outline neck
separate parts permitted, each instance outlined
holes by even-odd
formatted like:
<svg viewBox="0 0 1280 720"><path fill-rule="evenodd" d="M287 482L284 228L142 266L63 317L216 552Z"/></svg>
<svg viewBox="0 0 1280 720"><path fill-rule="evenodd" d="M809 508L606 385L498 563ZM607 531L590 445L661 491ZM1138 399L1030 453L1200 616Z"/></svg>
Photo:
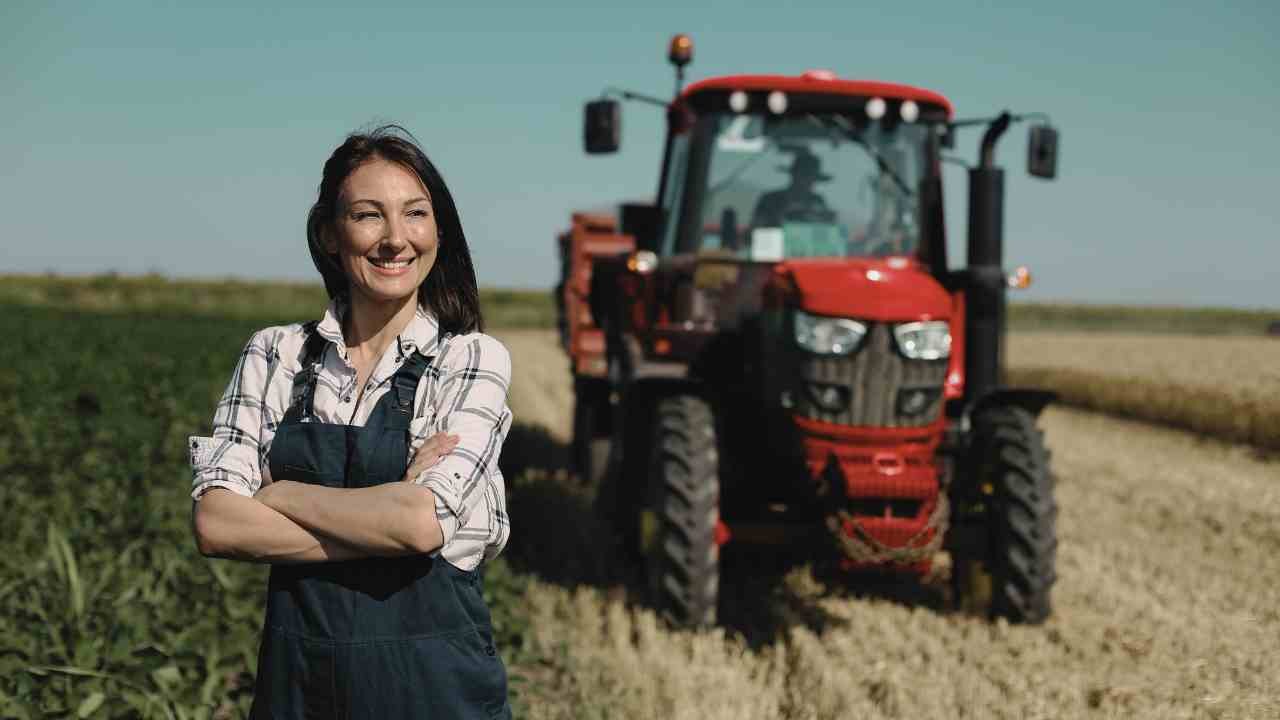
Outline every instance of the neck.
<svg viewBox="0 0 1280 720"><path fill-rule="evenodd" d="M390 342L406 328L415 315L417 303L417 292L401 299L390 301L375 301L354 292L350 296L350 306L343 327L344 338L349 351L366 358L380 356Z"/></svg>

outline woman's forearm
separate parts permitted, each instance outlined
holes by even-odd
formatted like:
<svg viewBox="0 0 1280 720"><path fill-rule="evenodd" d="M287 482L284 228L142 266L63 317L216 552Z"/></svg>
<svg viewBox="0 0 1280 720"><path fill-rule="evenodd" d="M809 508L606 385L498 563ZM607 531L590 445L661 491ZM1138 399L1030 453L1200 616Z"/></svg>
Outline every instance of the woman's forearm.
<svg viewBox="0 0 1280 720"><path fill-rule="evenodd" d="M243 496L221 488L212 488L193 507L193 530L199 550L204 556L264 563L294 564L354 559L368 555L335 538L327 537L308 529L255 499Z"/></svg>
<svg viewBox="0 0 1280 720"><path fill-rule="evenodd" d="M435 514L435 498L429 489L409 482L392 482L365 488L333 488L286 480L280 480L267 486L255 498L304 528L324 536L335 538L365 554L388 556L433 552L443 544L443 534Z"/></svg>

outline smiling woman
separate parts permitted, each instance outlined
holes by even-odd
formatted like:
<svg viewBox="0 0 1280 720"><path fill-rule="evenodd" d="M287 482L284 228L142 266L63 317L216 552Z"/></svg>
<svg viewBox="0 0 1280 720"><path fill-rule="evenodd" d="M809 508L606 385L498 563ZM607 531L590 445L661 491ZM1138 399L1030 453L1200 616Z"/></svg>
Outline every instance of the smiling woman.
<svg viewBox="0 0 1280 720"><path fill-rule="evenodd" d="M421 285L420 303L434 310L442 329L452 332L483 330L473 265L454 200L438 170L409 137L402 136L398 127L388 126L367 135L352 135L325 163L319 196L307 219L307 238L311 255L331 298L346 294L350 290L362 293L374 286L364 282L373 272L367 268L377 259L412 258L419 267L408 275ZM389 243L383 246L377 242L390 233ZM402 290L409 278L395 284Z"/></svg>
<svg viewBox="0 0 1280 720"><path fill-rule="evenodd" d="M307 239L313 261L323 277L331 302L320 320L262 329L251 337L216 410L211 437L190 437L194 535L204 555L272 564L252 718L509 717L505 670L494 646L479 570L504 547L509 533L503 479L496 462L512 418L506 402L511 370L509 354L499 342L483 333L474 270L456 208L444 180L408 134L396 126L350 136L326 162L317 201L308 216Z"/></svg>
<svg viewBox="0 0 1280 720"><path fill-rule="evenodd" d="M439 244L438 230L432 206L425 187L418 177L400 164L379 158L368 161L351 173L345 181L334 220L321 231L324 248L330 258L336 255L352 289L375 301L385 301L405 297L421 284L433 267Z"/></svg>

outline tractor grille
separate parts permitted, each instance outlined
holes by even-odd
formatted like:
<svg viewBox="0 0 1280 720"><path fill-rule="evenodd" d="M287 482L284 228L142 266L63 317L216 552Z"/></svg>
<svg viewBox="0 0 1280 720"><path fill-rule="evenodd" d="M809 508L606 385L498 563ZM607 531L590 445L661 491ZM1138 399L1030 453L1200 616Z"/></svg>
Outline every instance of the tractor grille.
<svg viewBox="0 0 1280 720"><path fill-rule="evenodd" d="M799 360L799 386L793 389L795 413L809 419L852 426L915 427L927 425L936 420L942 405L942 390L948 364L946 360L909 360L897 352L889 325L872 324L859 350L846 356L818 356L805 353ZM903 413L900 392L905 389L925 391L923 408L913 413Z"/></svg>

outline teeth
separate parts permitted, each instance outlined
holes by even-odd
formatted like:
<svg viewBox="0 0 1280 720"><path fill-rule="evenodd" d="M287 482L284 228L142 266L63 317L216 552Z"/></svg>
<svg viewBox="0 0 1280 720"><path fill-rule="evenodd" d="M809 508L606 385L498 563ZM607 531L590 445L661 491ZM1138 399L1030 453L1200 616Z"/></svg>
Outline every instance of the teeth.
<svg viewBox="0 0 1280 720"><path fill-rule="evenodd" d="M412 261L412 259L400 261L391 261L374 259L370 259L370 262L381 267L392 269L407 267Z"/></svg>

